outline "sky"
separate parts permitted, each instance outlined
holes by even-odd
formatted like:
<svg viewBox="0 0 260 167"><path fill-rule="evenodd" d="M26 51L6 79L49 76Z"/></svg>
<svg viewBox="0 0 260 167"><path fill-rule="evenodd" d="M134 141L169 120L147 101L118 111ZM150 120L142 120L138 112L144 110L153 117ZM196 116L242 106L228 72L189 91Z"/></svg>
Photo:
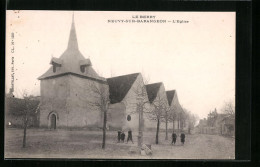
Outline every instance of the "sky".
<svg viewBox="0 0 260 167"><path fill-rule="evenodd" d="M163 82L166 90L176 90L180 103L183 107L196 114L201 118L205 118L210 111L215 109L219 112L226 101L235 101L235 12L136 12L80 11L74 11L74 17L79 49L85 58L90 58L94 69L102 76L108 78L112 76L116 76L140 72L150 83ZM30 94L40 96L40 82L37 78L48 70L50 66L50 61L52 57L60 57L67 47L73 12L71 11L7 11L6 28L6 92L13 84L14 90L14 95L19 97L24 90ZM166 20L166 23L134 23L110 22L114 20ZM187 23L177 23L177 20L183 20ZM151 16L152 18L140 18L140 16ZM10 76L14 72L14 79Z"/></svg>

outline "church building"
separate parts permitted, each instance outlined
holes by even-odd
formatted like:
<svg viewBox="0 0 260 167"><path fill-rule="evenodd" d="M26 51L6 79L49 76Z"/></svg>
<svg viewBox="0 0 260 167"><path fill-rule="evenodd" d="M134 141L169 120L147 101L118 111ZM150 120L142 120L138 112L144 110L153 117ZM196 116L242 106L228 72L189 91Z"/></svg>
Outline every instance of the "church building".
<svg viewBox="0 0 260 167"><path fill-rule="evenodd" d="M171 91L166 92L163 83L158 83L145 85L141 73L136 73L109 78L104 78L98 75L92 67L91 59L86 59L80 52L77 40L74 18L73 17L67 48L59 58L52 58L50 62L51 67L42 75L38 78L40 81L41 104L40 102L40 127L53 128L51 129L62 128L77 128L94 127L99 128L103 126L103 113L91 104L96 104L97 97L92 87L100 88L102 87L107 94L109 101L107 116L107 128L121 129L125 127L130 128L134 130L138 129L139 115L137 105L140 99L140 89L142 92L142 100L146 102L144 107L148 110L151 109L152 104L160 98L168 105L172 107L177 106L178 110L181 108L177 98L177 94ZM150 121L147 116L144 116L144 126L147 128L152 127L150 128L156 127L156 122Z"/></svg>
<svg viewBox="0 0 260 167"><path fill-rule="evenodd" d="M101 125L101 113L93 108L90 108L86 100L94 102L93 93L91 93L90 85L95 84L96 86L105 85L108 91L108 86L105 78L99 76L94 70L91 63L90 59L85 59L79 50L76 33L74 19L73 19L71 27L67 49L65 51L59 58L52 58L50 62L51 66L44 74L39 77L41 90L40 89L41 96L40 119L40 126L53 128L60 127L77 127L94 126Z"/></svg>

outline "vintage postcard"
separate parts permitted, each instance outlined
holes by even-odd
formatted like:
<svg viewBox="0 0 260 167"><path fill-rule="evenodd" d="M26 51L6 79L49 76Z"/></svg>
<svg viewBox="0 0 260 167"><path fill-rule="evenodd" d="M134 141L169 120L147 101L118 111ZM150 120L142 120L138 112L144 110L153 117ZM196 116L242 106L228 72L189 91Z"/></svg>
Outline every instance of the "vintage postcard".
<svg viewBox="0 0 260 167"><path fill-rule="evenodd" d="M6 10L6 59L5 116L5 143L4 148L5 158L59 158L102 159L235 159L235 34L236 12L156 12L116 11L46 11Z"/></svg>

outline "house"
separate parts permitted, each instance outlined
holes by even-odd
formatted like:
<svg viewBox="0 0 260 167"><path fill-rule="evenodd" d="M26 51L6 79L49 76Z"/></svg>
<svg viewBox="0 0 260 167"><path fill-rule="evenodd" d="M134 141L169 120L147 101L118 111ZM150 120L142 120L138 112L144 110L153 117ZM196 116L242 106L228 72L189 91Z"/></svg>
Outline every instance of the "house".
<svg viewBox="0 0 260 167"><path fill-rule="evenodd" d="M199 133L208 134L223 135L234 136L235 130L235 119L234 115L232 115L220 113L219 115L218 113L215 121L213 125L214 126L208 126L208 120L205 118L199 122L198 126L197 126Z"/></svg>
<svg viewBox="0 0 260 167"><path fill-rule="evenodd" d="M235 134L235 116L233 115L227 115L227 113L219 123L220 127L219 125L220 130L219 134L224 135L230 136L234 136Z"/></svg>

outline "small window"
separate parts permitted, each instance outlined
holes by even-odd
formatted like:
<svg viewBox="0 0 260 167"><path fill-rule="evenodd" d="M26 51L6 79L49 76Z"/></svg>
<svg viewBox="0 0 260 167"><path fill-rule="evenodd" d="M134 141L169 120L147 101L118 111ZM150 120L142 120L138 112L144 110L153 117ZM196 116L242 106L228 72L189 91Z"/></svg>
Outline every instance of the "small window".
<svg viewBox="0 0 260 167"><path fill-rule="evenodd" d="M53 65L53 70L54 74L56 71L56 67L57 66Z"/></svg>
<svg viewBox="0 0 260 167"><path fill-rule="evenodd" d="M131 116L129 114L127 117L128 122L129 121L131 121Z"/></svg>
<svg viewBox="0 0 260 167"><path fill-rule="evenodd" d="M58 70L59 70L60 66L61 68L61 64L53 63L52 62L53 67L53 71L54 73ZM57 69L57 68L58 68L58 69Z"/></svg>
<svg viewBox="0 0 260 167"><path fill-rule="evenodd" d="M81 65L83 66L80 66L80 69L82 73L85 73L86 66L85 65Z"/></svg>

